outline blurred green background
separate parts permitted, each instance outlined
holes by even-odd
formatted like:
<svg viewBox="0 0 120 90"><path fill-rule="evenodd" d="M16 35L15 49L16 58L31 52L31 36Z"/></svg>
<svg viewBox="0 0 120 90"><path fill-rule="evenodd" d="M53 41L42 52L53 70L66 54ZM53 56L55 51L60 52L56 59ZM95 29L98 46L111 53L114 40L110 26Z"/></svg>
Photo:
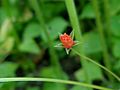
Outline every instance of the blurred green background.
<svg viewBox="0 0 120 90"><path fill-rule="evenodd" d="M62 33L66 32L68 35L72 31L72 27L70 22L68 12L64 0L0 0L0 78L7 77L35 77L52 78L78 81L87 83L87 78L89 78L91 82L89 83L110 88L114 88L114 90L120 90L120 83L112 77L112 80L108 77L109 73L107 73L103 70L90 62L86 63L85 67L87 68L87 75L83 72L85 72L82 66L80 57L75 54L76 53L71 52L68 56L63 48L55 48L54 46L59 43L59 36L58 32ZM107 3L105 4L104 0L98 0L98 6L102 25L104 36L105 45L107 46L107 53L109 56L109 62L111 66L110 70L116 74L116 75L120 76L120 0L105 0ZM99 24L97 28L95 9L92 4L91 0L74 0L78 17L80 24L84 43L82 43L84 50L85 54L89 57L100 63L100 64L105 66L104 58L103 54L104 50L100 41L101 41L100 33L99 30ZM32 82L14 82L10 83L0 83L0 90L97 90L95 89L91 89L79 86L67 85L54 83ZM46 27L48 33L44 30Z"/></svg>

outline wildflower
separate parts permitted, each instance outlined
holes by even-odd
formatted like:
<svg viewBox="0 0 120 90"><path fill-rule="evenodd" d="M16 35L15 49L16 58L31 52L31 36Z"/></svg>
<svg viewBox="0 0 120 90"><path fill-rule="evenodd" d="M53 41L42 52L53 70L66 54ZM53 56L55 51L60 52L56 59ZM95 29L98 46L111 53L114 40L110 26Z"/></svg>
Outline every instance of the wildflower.
<svg viewBox="0 0 120 90"><path fill-rule="evenodd" d="M79 42L78 41L74 41L73 39L74 37L74 33L72 31L70 35L69 35L65 33L64 34L60 34L59 38L60 38L61 43L58 44L54 47L60 47L65 48L67 54L69 54L70 51L72 47L79 44Z"/></svg>
<svg viewBox="0 0 120 90"><path fill-rule="evenodd" d="M68 49L71 48L75 43L71 37L65 33L60 35L60 40L62 43L65 49L66 48Z"/></svg>

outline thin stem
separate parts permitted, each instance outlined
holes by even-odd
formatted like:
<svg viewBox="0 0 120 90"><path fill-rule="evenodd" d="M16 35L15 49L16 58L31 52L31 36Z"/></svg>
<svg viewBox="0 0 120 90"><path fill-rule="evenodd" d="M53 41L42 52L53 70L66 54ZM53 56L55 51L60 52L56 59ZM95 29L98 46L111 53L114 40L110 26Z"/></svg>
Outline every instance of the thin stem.
<svg viewBox="0 0 120 90"><path fill-rule="evenodd" d="M113 76L120 82L120 77L119 77L111 71L105 67L91 59L81 54L74 49L71 50L73 51L81 57L95 64L103 69Z"/></svg>
<svg viewBox="0 0 120 90"><path fill-rule="evenodd" d="M107 27L105 27L108 38L108 43L111 44L110 40L111 36L110 30L111 30L110 18L111 16L110 11L109 0L103 0L104 12L105 19L105 23L106 25L105 26Z"/></svg>
<svg viewBox="0 0 120 90"><path fill-rule="evenodd" d="M9 82L22 81L35 81L40 82L38 81L51 82L60 83L65 84L69 84L82 86L92 88L103 90L114 90L112 89L107 88L103 87L102 87L95 85L88 84L74 81L64 80L55 79L45 78L22 78L18 77L20 78L0 78L0 82Z"/></svg>
<svg viewBox="0 0 120 90"><path fill-rule="evenodd" d="M109 35L111 34L109 33L110 31L108 31L108 30L110 30L111 25L110 25L110 17L111 17L111 14L110 14L110 6L109 6L109 0L103 0L103 5L104 5L105 20L106 20L106 23L107 24L106 27L109 29L107 30Z"/></svg>
<svg viewBox="0 0 120 90"><path fill-rule="evenodd" d="M109 56L108 52L107 48L108 49L106 44L105 39L104 33L102 25L101 20L99 9L98 1L96 0L91 0L95 11L96 17L96 22L98 29L98 30L100 37L102 47L103 51L104 62L106 67L111 70L111 65ZM106 73L108 77L112 82L113 80L113 78L107 73Z"/></svg>
<svg viewBox="0 0 120 90"><path fill-rule="evenodd" d="M41 25L43 29L45 34L46 34L46 36L48 40L49 43L51 40L50 35L49 35L47 26L46 26L44 18L42 12L41 8L39 6L37 1L35 0L29 0L31 5L32 5L33 8L36 14L37 18L40 23L40 27Z"/></svg>
<svg viewBox="0 0 120 90"><path fill-rule="evenodd" d="M49 51L51 58L51 62L52 66L54 66L55 73L57 78L62 78L60 79L64 78L64 75L62 74L63 72L59 63L58 57L54 49L53 44L53 40L51 38L49 32L48 34L48 29L45 23L44 17L43 16L41 7L39 6L37 1L35 0L29 0L31 5L32 5L33 8L39 21L40 25L43 29L45 34L46 34L47 40L48 38Z"/></svg>
<svg viewBox="0 0 120 90"><path fill-rule="evenodd" d="M80 25L78 19L77 13L75 7L74 0L65 0L65 2L68 12L72 26L74 31L76 40L82 42L83 42L82 39L82 32L79 25ZM82 65L85 72L86 82L88 83L92 83L92 81L89 76L89 71L88 73L89 67L87 65L88 62L84 60L81 60ZM83 51L84 53L83 48L83 46L82 45L78 45L77 47L76 45L76 50L81 53L84 54Z"/></svg>

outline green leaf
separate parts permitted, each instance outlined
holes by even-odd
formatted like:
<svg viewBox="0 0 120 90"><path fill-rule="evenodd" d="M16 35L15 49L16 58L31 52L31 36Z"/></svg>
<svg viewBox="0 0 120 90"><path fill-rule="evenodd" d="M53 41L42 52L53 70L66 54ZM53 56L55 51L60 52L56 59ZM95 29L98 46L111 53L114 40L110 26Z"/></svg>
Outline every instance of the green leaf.
<svg viewBox="0 0 120 90"><path fill-rule="evenodd" d="M33 22L29 24L28 24L26 28L25 29L23 36L24 39L30 39L40 36L41 31L39 30L41 29L38 23Z"/></svg>
<svg viewBox="0 0 120 90"><path fill-rule="evenodd" d="M84 41L83 44L84 50L86 54L94 54L102 51L102 49L100 41L99 34L96 32L88 32L90 33L85 33L83 37Z"/></svg>
<svg viewBox="0 0 120 90"><path fill-rule="evenodd" d="M18 2L19 0L16 0L16 1L15 0L13 1L13 0L8 0L8 2L7 2L7 8L4 9L7 10L8 16L12 17L13 20L17 20L20 15L22 11L20 11L20 8L18 7L20 2ZM10 10L8 11L8 10ZM10 12L9 12L10 11Z"/></svg>
<svg viewBox="0 0 120 90"><path fill-rule="evenodd" d="M45 90L66 90L64 86L66 86L64 84L52 83L44 83L43 87L44 89ZM52 87L55 86L54 88Z"/></svg>
<svg viewBox="0 0 120 90"><path fill-rule="evenodd" d="M103 77L101 69L97 66L90 62L89 63L88 61L87 66L91 68L87 69L88 74L91 80L91 81L97 79L102 79ZM84 71L80 69L81 70L78 70L75 74L75 75L77 79L77 80L81 81L85 81L85 75Z"/></svg>
<svg viewBox="0 0 120 90"><path fill-rule="evenodd" d="M89 71L88 69L89 75L89 76L91 79L92 80L99 79L103 79L103 77L102 73L101 68L90 62L88 63L88 67L90 67Z"/></svg>
<svg viewBox="0 0 120 90"><path fill-rule="evenodd" d="M48 23L48 30L50 27L49 34L50 32L50 36L52 39L56 39L58 37L58 33L62 33L68 25L67 20L66 22L63 18L59 17L54 18L51 22ZM35 23L30 23L26 28L23 36L26 40L26 38L29 39L37 37L41 35L41 36L44 41L47 41L47 39L45 34L41 27L40 28L39 24Z"/></svg>
<svg viewBox="0 0 120 90"><path fill-rule="evenodd" d="M5 82L7 83L3 83L2 86L1 88L0 86L0 90L15 90L15 87L16 83L14 82Z"/></svg>
<svg viewBox="0 0 120 90"><path fill-rule="evenodd" d="M35 64L32 59L28 59L24 58L26 59L21 61L21 66L24 71L27 72L30 70L32 71L33 70L34 71L36 66L35 65Z"/></svg>
<svg viewBox="0 0 120 90"><path fill-rule="evenodd" d="M12 31L11 21L9 19L5 19L2 25L0 32L0 60L4 60L4 59L8 54L9 53L11 52L14 46L15 42L14 36L13 38L11 34L11 33L15 31Z"/></svg>
<svg viewBox="0 0 120 90"><path fill-rule="evenodd" d="M3 41L3 43L0 47L0 51L4 51L3 52L3 53L7 53L11 51L13 49L14 43L14 38L12 37L8 37L4 43ZM1 53L2 52L0 52L0 53Z"/></svg>
<svg viewBox="0 0 120 90"><path fill-rule="evenodd" d="M95 15L94 10L91 4L86 4L86 5L83 9L82 14L80 16L81 19L89 18L90 19L95 18Z"/></svg>
<svg viewBox="0 0 120 90"><path fill-rule="evenodd" d="M53 17L58 16L58 14L62 12L65 8L65 4L63 3L56 2L54 3L46 3L42 5L40 6L42 6L42 10L44 14L44 17L48 20L52 19ZM57 6L57 7L56 8L56 6ZM54 14L53 15L53 13L54 13Z"/></svg>
<svg viewBox="0 0 120 90"><path fill-rule="evenodd" d="M111 84L113 84L110 86L113 86L114 90L119 90L120 88L120 82L114 82L114 83L110 83L110 84L108 82L108 86Z"/></svg>
<svg viewBox="0 0 120 90"><path fill-rule="evenodd" d="M120 58L120 40L118 43L117 41L114 45L112 49L113 51L113 55L118 58Z"/></svg>
<svg viewBox="0 0 120 90"><path fill-rule="evenodd" d="M52 78L56 78L56 74L55 76L53 67L46 67L42 68L40 72L40 76L46 78L44 77Z"/></svg>
<svg viewBox="0 0 120 90"><path fill-rule="evenodd" d="M1 79L3 77L14 77L15 76L15 72L18 66L17 64L10 62L3 62L5 63L1 63L0 66L0 75Z"/></svg>
<svg viewBox="0 0 120 90"><path fill-rule="evenodd" d="M110 11L111 15L113 15L117 14L120 10L120 0L109 0L110 2Z"/></svg>
<svg viewBox="0 0 120 90"><path fill-rule="evenodd" d="M41 52L39 47L38 46L35 42L35 41L31 39L27 39L25 40L20 44L19 49L20 51L29 53L38 54Z"/></svg>
<svg viewBox="0 0 120 90"><path fill-rule="evenodd" d="M84 70L83 69L79 69L79 70L75 72L75 75L76 79L80 81L81 82L85 82L86 78L84 72ZM88 88L80 86L75 86L70 90L88 90Z"/></svg>
<svg viewBox="0 0 120 90"><path fill-rule="evenodd" d="M64 19L60 17L57 17L55 18L49 23L48 24L49 29L50 28L49 32L52 39L56 39L57 38L59 34L57 33L62 33L68 25L68 22L64 20Z"/></svg>
<svg viewBox="0 0 120 90"><path fill-rule="evenodd" d="M80 69L76 71L75 74L76 79L80 81L85 81L85 79L84 70L82 69Z"/></svg>
<svg viewBox="0 0 120 90"><path fill-rule="evenodd" d="M44 42L47 42L47 39L43 29L41 28L39 24L35 22L31 22L31 23L26 26L28 27L26 27L23 35L23 39L32 39L37 37L41 37Z"/></svg>
<svg viewBox="0 0 120 90"><path fill-rule="evenodd" d="M54 67L44 67L40 72L40 76L46 78L57 78L56 74L54 72ZM44 89L45 90L65 90L65 88L66 88L64 84L52 83L44 83L43 87ZM52 87L55 86L54 88Z"/></svg>
<svg viewBox="0 0 120 90"><path fill-rule="evenodd" d="M119 72L120 68L120 59L116 61L114 66L114 70L118 71L116 70L118 70Z"/></svg>
<svg viewBox="0 0 120 90"><path fill-rule="evenodd" d="M10 36L10 34L12 31L12 25L10 19L5 19L3 23L2 22L2 26L0 32L0 42L1 42L5 41L8 36Z"/></svg>
<svg viewBox="0 0 120 90"><path fill-rule="evenodd" d="M16 5L19 0L9 0L10 4L12 5Z"/></svg>
<svg viewBox="0 0 120 90"><path fill-rule="evenodd" d="M9 53L10 52L12 51L14 44L14 38L10 37L9 36L6 40L6 41L3 42L0 46L0 59L1 61L4 60L4 59Z"/></svg>
<svg viewBox="0 0 120 90"><path fill-rule="evenodd" d="M2 6L0 9L0 28L2 24L7 17L6 13L3 8Z"/></svg>
<svg viewBox="0 0 120 90"><path fill-rule="evenodd" d="M115 36L116 36L120 37L120 15L118 16L116 16L112 17L111 22L111 33Z"/></svg>
<svg viewBox="0 0 120 90"><path fill-rule="evenodd" d="M4 84L5 83L0 83L0 89Z"/></svg>
<svg viewBox="0 0 120 90"><path fill-rule="evenodd" d="M113 36L111 37L111 41L114 45L115 43L120 41L120 38L118 37Z"/></svg>
<svg viewBox="0 0 120 90"><path fill-rule="evenodd" d="M1 52L6 53L10 52L13 48L14 44L14 38L12 37L8 37L5 41L0 44L0 54Z"/></svg>

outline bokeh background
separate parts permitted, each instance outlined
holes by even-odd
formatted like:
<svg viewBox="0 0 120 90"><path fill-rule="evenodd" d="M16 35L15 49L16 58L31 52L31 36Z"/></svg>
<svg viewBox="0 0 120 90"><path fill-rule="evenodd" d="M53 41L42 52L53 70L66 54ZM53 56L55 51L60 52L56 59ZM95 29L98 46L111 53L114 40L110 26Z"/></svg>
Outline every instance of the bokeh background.
<svg viewBox="0 0 120 90"><path fill-rule="evenodd" d="M59 36L58 32L61 33L65 33L70 34L73 28L72 28L67 9L64 0L0 0L0 78L7 77L34 77L53 78L65 80L71 80L78 81L86 83L93 84L110 88L114 88L114 90L120 90L120 83L115 78L111 76L109 77L110 74L88 61L85 66L81 62L81 58L73 52L71 51L68 56L63 48L55 48L54 46L59 43ZM109 58L108 62L110 66L109 69L117 75L120 76L120 0L92 0L99 2L94 8L95 4L90 0L73 0L75 4L76 9L84 43L79 44L83 46L85 55L91 58L102 65L106 66L105 60L105 56L104 52L106 52ZM92 89L80 86L68 85L56 83L36 82L13 82L9 83L0 83L0 90L95 90L97 89ZM100 29L104 35L102 39L105 43L101 43L101 32L98 30ZM47 29L48 34L45 33L47 32L43 29ZM97 6L98 10L95 10ZM103 48L105 44L106 48ZM99 16L100 18L100 24L99 21ZM98 23L95 22L98 20Z"/></svg>

